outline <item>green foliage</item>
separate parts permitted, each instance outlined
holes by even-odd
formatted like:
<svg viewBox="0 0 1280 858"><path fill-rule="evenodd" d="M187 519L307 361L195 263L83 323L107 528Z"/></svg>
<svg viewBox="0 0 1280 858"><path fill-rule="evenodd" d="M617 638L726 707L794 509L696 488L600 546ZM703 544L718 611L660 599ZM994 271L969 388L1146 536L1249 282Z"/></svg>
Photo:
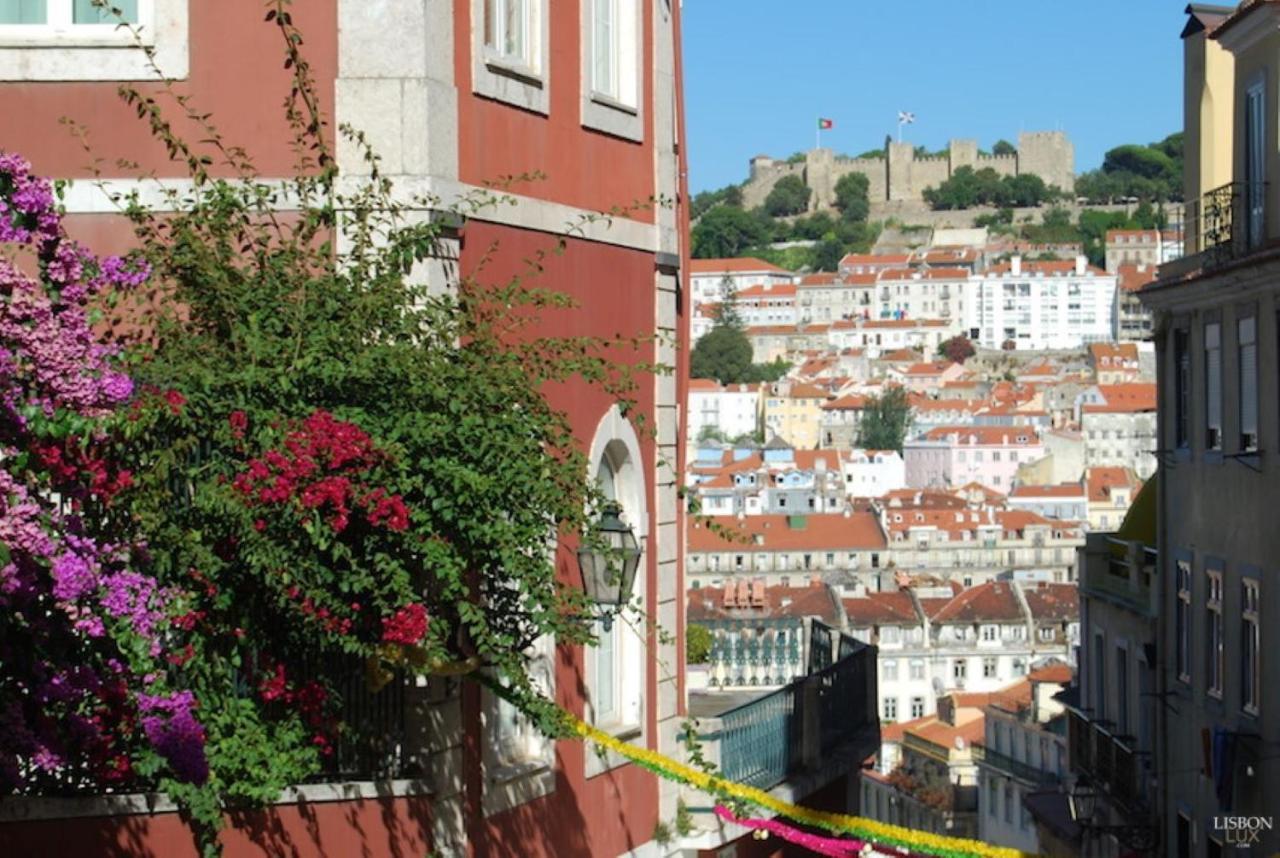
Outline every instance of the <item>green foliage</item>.
<svg viewBox="0 0 1280 858"><path fill-rule="evenodd" d="M691 624L686 627L686 664L704 664L708 661L712 645L712 633L705 626Z"/></svg>
<svg viewBox="0 0 1280 858"><path fill-rule="evenodd" d="M1056 197L1057 192L1047 187L1040 177L1028 174L1002 177L989 167L976 170L969 166L963 166L956 169L948 179L935 188L926 188L923 194L925 200L936 210L964 209L982 205L1029 207L1039 205Z"/></svg>
<svg viewBox="0 0 1280 858"><path fill-rule="evenodd" d="M691 354L690 371L693 378L714 379L724 384L739 383L747 378L752 364L752 346L741 328L721 324L717 324L699 339Z"/></svg>
<svg viewBox="0 0 1280 858"><path fill-rule="evenodd" d="M766 197L764 203L766 213L774 217L796 215L806 211L812 192L798 175L787 175L779 179Z"/></svg>
<svg viewBox="0 0 1280 858"><path fill-rule="evenodd" d="M834 234L838 223L826 211L819 211L808 217L798 218L792 225L790 240L820 240L829 234Z"/></svg>
<svg viewBox="0 0 1280 858"><path fill-rule="evenodd" d="M813 265L815 270L823 272L833 272L837 271L839 263L845 254L845 244L834 237L822 241L814 250Z"/></svg>
<svg viewBox="0 0 1280 858"><path fill-rule="evenodd" d="M693 824L692 815L682 797L677 800L677 807L675 821L675 826L677 833L681 836L689 836L693 831Z"/></svg>
<svg viewBox="0 0 1280 858"><path fill-rule="evenodd" d="M787 158L785 163L792 165L796 165L804 163L807 157L806 153L802 151L795 152Z"/></svg>
<svg viewBox="0 0 1280 858"><path fill-rule="evenodd" d="M695 220L702 217L705 213L714 207L720 205L741 208L743 200L741 185L729 185L716 190L703 191L693 196L690 208L690 216Z"/></svg>
<svg viewBox="0 0 1280 858"><path fill-rule="evenodd" d="M174 390L169 406L139 410L112 435L115 455L133 466L134 485L121 499L118 523L144 535L160 583L193 593L189 658L172 668L171 682L196 693L212 773L204 788L162 783L200 830L202 847L213 852L224 808L269 803L287 786L319 775L325 737L357 738L364 725L341 720L340 674L354 664L374 693L399 673L459 672L496 685L546 732L559 735L565 724L529 677L526 652L543 635L565 644L590 641L593 611L580 590L561 583L548 543L568 534L592 540L588 515L601 501L566 415L547 402L543 387L577 379L592 383L648 433L633 396L639 380L661 370L640 357L653 348L647 337L546 337L543 317L572 311L574 302L536 279L565 243L553 239L515 271L458 281L448 295L430 291L417 275L420 265L442 256L441 225L504 201L497 193L477 192L454 205L397 196L360 134L346 132L369 169L368 181L339 183L301 40L280 1L267 16L283 37L294 86L285 108L298 158L296 177L270 185L255 183L253 164L166 82L184 116L171 125L153 96L125 86L124 96L193 181L191 188L166 200L159 214L133 197L125 202L140 248L155 269L155 289L130 310L141 331L127 341L133 376L145 387ZM329 500L293 494L273 504L239 483L255 461L297 455L297 425L320 412L331 413L349 434L366 433L372 449L353 486L328 484L337 493L352 488L350 521ZM276 666L294 691L303 677L315 676L329 703L321 712L263 692ZM410 644L387 637L386 620L405 606L425 607L430 625ZM355 509L375 492L401 499L408 512L404 526L383 526ZM172 131L175 124L194 126L205 139L195 148ZM292 201L290 218L275 215L280 196ZM444 212L443 219L423 220L423 208Z"/></svg>
<svg viewBox="0 0 1280 858"><path fill-rule="evenodd" d="M883 160L885 157L885 152L884 148L874 148L854 156L854 159L879 159Z"/></svg>
<svg viewBox="0 0 1280 858"><path fill-rule="evenodd" d="M1017 154L1017 150L1015 145L1004 139L999 139L992 147L991 153L996 156L1008 156Z"/></svg>
<svg viewBox="0 0 1280 858"><path fill-rule="evenodd" d="M1180 200L1182 196L1183 144L1183 133L1175 133L1156 143L1145 145L1126 144L1109 150L1100 169L1081 174L1076 181L1076 194L1095 203L1106 203L1131 198L1148 201Z"/></svg>
<svg viewBox="0 0 1280 858"><path fill-rule="evenodd" d="M704 214L692 230L692 255L696 258L725 258L739 256L746 249L772 240L771 222L758 214L734 207L721 205L712 208Z"/></svg>
<svg viewBox="0 0 1280 858"><path fill-rule="evenodd" d="M867 449L902 451L904 441L911 425L912 415L905 388L894 386L878 397L871 398L864 410L858 429L858 446Z"/></svg>
<svg viewBox="0 0 1280 858"><path fill-rule="evenodd" d="M862 173L850 173L841 177L837 182L834 189L836 199L834 204L845 220L857 223L866 222L870 211L869 192L869 179Z"/></svg>
<svg viewBox="0 0 1280 858"><path fill-rule="evenodd" d="M979 215L974 219L974 227L985 227L996 232L1007 232L1013 225L1013 210L1009 208L1001 208L995 213Z"/></svg>

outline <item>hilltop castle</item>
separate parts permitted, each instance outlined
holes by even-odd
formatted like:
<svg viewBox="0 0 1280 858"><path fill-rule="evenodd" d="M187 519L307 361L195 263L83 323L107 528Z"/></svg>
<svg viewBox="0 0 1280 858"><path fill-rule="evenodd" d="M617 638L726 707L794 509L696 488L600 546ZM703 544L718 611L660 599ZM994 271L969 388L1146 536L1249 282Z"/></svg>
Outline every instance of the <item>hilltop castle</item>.
<svg viewBox="0 0 1280 858"><path fill-rule="evenodd" d="M810 211L829 208L834 204L836 182L847 173L862 173L870 179L870 201L921 202L925 188L935 187L948 179L958 167L969 166L977 170L989 167L1001 175L1035 174L1047 183L1069 191L1074 188L1074 148L1064 132L1020 132L1015 155L980 155L976 140L951 139L946 155L920 158L911 144L886 141L884 156L873 158L850 158L837 155L830 149L815 149L805 153L804 162L791 163L760 155L750 161L750 178L743 188L744 205L749 208L761 205L776 182L785 175L799 175L813 192L810 202Z"/></svg>

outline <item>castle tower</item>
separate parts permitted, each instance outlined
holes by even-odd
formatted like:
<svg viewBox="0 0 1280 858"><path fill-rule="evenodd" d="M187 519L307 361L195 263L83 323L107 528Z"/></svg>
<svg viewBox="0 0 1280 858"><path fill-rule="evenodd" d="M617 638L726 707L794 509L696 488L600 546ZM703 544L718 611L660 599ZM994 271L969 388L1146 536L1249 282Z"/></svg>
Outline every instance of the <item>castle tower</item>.
<svg viewBox="0 0 1280 858"><path fill-rule="evenodd" d="M811 190L808 212L826 209L834 205L835 197L835 185L838 179L835 170L835 156L833 150L824 148L810 150L806 153L804 179L806 184Z"/></svg>
<svg viewBox="0 0 1280 858"><path fill-rule="evenodd" d="M914 147L911 143L891 142L887 145L888 201L901 201L918 199L919 195L912 192L912 168L915 160Z"/></svg>
<svg viewBox="0 0 1280 858"><path fill-rule="evenodd" d="M948 147L949 159L949 174L954 174L959 167L966 166L977 170L978 150L977 141L968 139L954 139L949 141Z"/></svg>
<svg viewBox="0 0 1280 858"><path fill-rule="evenodd" d="M1039 175L1049 186L1056 186L1068 192L1073 191L1075 182L1074 165L1074 148L1064 131L1045 132L1020 132L1018 139L1018 172Z"/></svg>

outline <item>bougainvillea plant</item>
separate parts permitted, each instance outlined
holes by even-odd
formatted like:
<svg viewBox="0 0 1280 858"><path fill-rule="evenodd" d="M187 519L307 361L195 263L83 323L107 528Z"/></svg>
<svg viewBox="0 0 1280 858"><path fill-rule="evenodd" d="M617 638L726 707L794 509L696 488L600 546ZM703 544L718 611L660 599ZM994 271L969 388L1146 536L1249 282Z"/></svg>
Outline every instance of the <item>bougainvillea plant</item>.
<svg viewBox="0 0 1280 858"><path fill-rule="evenodd" d="M182 603L182 592L159 585L145 570L145 554L127 531L103 539L88 522L131 483L131 473L100 454L108 417L133 397L133 382L115 366L114 352L99 342L91 330L90 302L102 289L134 290L148 277L148 266L137 260L94 256L64 234L51 184L32 175L29 164L13 154L0 154L0 702L0 787L7 791L64 791L85 786L122 787L166 764L171 777L199 785L208 775L196 698L167 684L164 670L170 615Z"/></svg>

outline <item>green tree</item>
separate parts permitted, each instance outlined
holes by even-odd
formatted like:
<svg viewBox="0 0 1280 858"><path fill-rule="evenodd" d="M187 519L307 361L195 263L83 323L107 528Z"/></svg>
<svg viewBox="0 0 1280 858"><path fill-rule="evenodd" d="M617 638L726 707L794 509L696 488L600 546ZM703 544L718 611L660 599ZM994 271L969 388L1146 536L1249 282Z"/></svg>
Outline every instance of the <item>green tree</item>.
<svg viewBox="0 0 1280 858"><path fill-rule="evenodd" d="M691 624L686 629L686 664L705 664L709 661L713 640L711 631L703 625Z"/></svg>
<svg viewBox="0 0 1280 858"><path fill-rule="evenodd" d="M859 173L850 173L843 176L837 181L834 189L835 195L835 205L845 220L857 223L866 222L870 212L869 189L869 180L866 175Z"/></svg>
<svg viewBox="0 0 1280 858"><path fill-rule="evenodd" d="M780 357L769 363L752 363L742 381L747 383L774 382L785 376L792 366Z"/></svg>
<svg viewBox="0 0 1280 858"><path fill-rule="evenodd" d="M865 449L902 451L903 444L912 422L912 415L905 388L894 386L878 397L872 397L867 404L858 428L858 446Z"/></svg>
<svg viewBox="0 0 1280 858"><path fill-rule="evenodd" d="M1039 176L1032 174L1022 174L1006 177L1001 183L1000 205L1012 207L1029 207L1038 205L1050 196L1050 192L1044 181Z"/></svg>
<svg viewBox="0 0 1280 858"><path fill-rule="evenodd" d="M1017 154L1017 148L1007 140L1001 139L996 141L991 150L993 155L998 156L1008 156Z"/></svg>
<svg viewBox="0 0 1280 858"><path fill-rule="evenodd" d="M712 329L700 338L691 353L690 364L691 377L697 378L714 379L724 384L739 383L747 379L752 367L752 347L744 332L739 328L717 323Z"/></svg>
<svg viewBox="0 0 1280 858"><path fill-rule="evenodd" d="M878 159L883 160L885 157L885 150L882 148L878 148L874 149L871 149L854 156L855 160L870 159Z"/></svg>
<svg viewBox="0 0 1280 858"><path fill-rule="evenodd" d="M690 209L690 215L695 221L715 206L722 205L741 208L743 199L741 185L730 185L720 189L700 192L693 197Z"/></svg>
<svg viewBox="0 0 1280 858"><path fill-rule="evenodd" d="M814 250L813 265L816 271L833 272L837 271L840 261L846 253L844 243L835 238L830 238L822 241Z"/></svg>
<svg viewBox="0 0 1280 858"><path fill-rule="evenodd" d="M791 240L819 240L830 233L833 233L836 227L836 221L824 210L805 218L798 218L792 225L790 236Z"/></svg>
<svg viewBox="0 0 1280 858"><path fill-rule="evenodd" d="M692 229L692 253L695 258L726 258L739 256L745 248L772 240L768 228L769 224L756 214L738 208L726 206L716 206L708 211Z"/></svg>
<svg viewBox="0 0 1280 858"><path fill-rule="evenodd" d="M765 199L764 208L769 215L776 217L795 215L806 211L812 192L798 175L787 175L778 180Z"/></svg>

